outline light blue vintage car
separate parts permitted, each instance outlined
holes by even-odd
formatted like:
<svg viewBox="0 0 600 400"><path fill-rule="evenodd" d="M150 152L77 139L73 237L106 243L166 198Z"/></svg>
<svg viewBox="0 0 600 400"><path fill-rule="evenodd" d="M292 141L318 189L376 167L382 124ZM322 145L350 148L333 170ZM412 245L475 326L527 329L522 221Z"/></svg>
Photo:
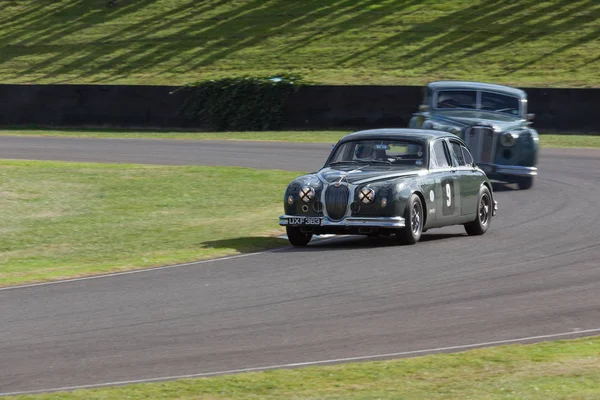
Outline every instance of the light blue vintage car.
<svg viewBox="0 0 600 400"><path fill-rule="evenodd" d="M530 189L538 172L537 168L539 141L538 131L530 127L534 114L528 114L526 93L522 90L508 86L478 82L456 81L436 81L426 85L424 89L424 97L418 112L413 115L409 124L410 128L430 129L450 132L460 137L468 146L477 164L491 179L508 183L517 183L520 189Z"/></svg>

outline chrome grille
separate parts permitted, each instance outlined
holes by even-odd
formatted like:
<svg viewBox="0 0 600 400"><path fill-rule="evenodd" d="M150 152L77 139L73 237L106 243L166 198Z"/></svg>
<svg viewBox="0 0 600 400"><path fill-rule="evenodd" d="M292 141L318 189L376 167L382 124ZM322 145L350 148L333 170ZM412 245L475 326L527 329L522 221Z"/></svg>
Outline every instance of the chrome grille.
<svg viewBox="0 0 600 400"><path fill-rule="evenodd" d="M465 135L465 140L472 153L476 163L492 163L493 161L496 148L496 135L491 127L474 126L468 129Z"/></svg>
<svg viewBox="0 0 600 400"><path fill-rule="evenodd" d="M343 218L346 213L349 194L349 190L347 186L343 185L336 187L334 185L330 185L326 190L325 195L325 204L328 216L333 220L339 220Z"/></svg>

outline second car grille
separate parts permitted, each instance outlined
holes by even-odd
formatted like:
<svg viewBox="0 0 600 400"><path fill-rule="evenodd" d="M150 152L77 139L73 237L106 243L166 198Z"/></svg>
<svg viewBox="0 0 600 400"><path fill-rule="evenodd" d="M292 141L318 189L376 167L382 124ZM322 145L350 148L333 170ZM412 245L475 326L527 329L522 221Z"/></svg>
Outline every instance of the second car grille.
<svg viewBox="0 0 600 400"><path fill-rule="evenodd" d="M471 150L476 163L492 163L494 159L496 140L494 131L491 127L479 126L474 126L467 130L465 137L465 141Z"/></svg>
<svg viewBox="0 0 600 400"><path fill-rule="evenodd" d="M325 195L325 204L328 216L333 220L339 220L343 218L346 213L349 193L348 187L344 185L340 185L339 187L335 187L334 185L330 185L326 190Z"/></svg>

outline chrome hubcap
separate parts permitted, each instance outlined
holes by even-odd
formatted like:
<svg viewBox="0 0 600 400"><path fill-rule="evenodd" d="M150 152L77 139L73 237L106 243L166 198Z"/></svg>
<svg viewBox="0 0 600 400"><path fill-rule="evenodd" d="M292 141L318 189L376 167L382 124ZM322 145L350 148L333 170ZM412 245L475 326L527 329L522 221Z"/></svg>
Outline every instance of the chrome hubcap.
<svg viewBox="0 0 600 400"><path fill-rule="evenodd" d="M420 215L421 209L419 204L415 202L412 208L411 219L411 229L414 235L416 235L420 232L421 226L421 219Z"/></svg>
<svg viewBox="0 0 600 400"><path fill-rule="evenodd" d="M488 223L490 211L490 204L491 204L489 196L485 193L480 200L479 209L479 218L480 222L482 225L486 225Z"/></svg>

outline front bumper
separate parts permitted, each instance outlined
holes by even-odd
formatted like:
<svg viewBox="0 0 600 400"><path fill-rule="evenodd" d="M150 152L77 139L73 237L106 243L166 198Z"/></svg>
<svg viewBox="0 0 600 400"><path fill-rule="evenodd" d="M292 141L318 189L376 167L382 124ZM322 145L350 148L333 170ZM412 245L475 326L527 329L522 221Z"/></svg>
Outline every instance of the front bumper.
<svg viewBox="0 0 600 400"><path fill-rule="evenodd" d="M500 175L523 176L536 176L538 173L538 167L518 166L507 165L489 164L482 164L478 166L488 175Z"/></svg>
<svg viewBox="0 0 600 400"><path fill-rule="evenodd" d="M279 225L284 226L288 225L299 226L326 227L357 227L380 228L401 228L405 227L405 219L401 217L347 217L339 221L333 221L326 217L309 217L313 222L318 219L320 223L316 224L313 223L309 224L297 223L299 218L298 216L286 215L281 215L279 218Z"/></svg>

